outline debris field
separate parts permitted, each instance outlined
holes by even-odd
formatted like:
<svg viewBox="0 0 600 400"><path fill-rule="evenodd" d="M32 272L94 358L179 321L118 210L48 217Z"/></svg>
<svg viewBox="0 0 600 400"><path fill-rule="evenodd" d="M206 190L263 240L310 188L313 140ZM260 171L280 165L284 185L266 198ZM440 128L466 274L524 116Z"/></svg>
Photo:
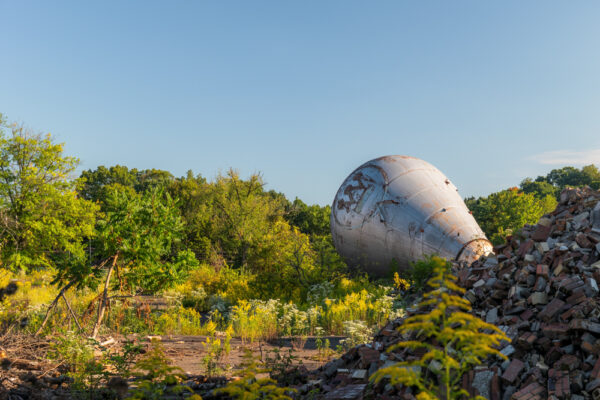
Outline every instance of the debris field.
<svg viewBox="0 0 600 400"><path fill-rule="evenodd" d="M519 234L508 238L506 243L495 247L495 256L489 256L457 270L458 283L467 290L464 296L471 302L474 314L497 326L511 338L512 343L503 343L499 351L508 357L507 361L494 357L484 365L476 367L463 377L463 387L473 395L480 395L490 400L587 399L600 400L600 193L587 188L563 190L556 210L540 219L536 225L524 227ZM369 385L369 376L379 369L420 355L410 350L401 348L390 352L385 351L395 343L408 339L395 330L403 321L399 319L390 323L376 335L371 343L354 348L338 359L330 362L315 372L308 384L300 388L301 392L308 393L315 387L319 387L323 398L328 400L391 399L414 399L415 395L408 387L393 386L383 380L377 385ZM417 311L409 309L408 315Z"/></svg>

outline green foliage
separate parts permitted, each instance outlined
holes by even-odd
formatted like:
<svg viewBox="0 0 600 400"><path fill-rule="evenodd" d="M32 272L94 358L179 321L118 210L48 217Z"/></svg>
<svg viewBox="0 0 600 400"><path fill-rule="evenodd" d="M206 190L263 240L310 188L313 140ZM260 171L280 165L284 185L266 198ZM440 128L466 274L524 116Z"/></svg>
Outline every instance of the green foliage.
<svg viewBox="0 0 600 400"><path fill-rule="evenodd" d="M291 205L289 210L286 214L285 219L292 225L297 226L302 233L312 235L325 236L330 233L330 222L331 208L330 206L308 205L301 200L296 198Z"/></svg>
<svg viewBox="0 0 600 400"><path fill-rule="evenodd" d="M358 345L370 342L372 338L375 333L374 329L368 326L364 321L360 320L356 320L352 321L343 321L343 334L346 338L340 341L340 348L337 350L348 350Z"/></svg>
<svg viewBox="0 0 600 400"><path fill-rule="evenodd" d="M330 334L343 335L351 331L359 331L363 330L362 326L364 325L365 329L370 329L375 326L379 327L389 320L400 316L403 312L399 306L389 294L392 289L391 287L381 287L377 290L367 291L365 288L357 292L352 292L342 297L335 299L329 298L325 300L319 316L320 325ZM361 324L360 328L355 324Z"/></svg>
<svg viewBox="0 0 600 400"><path fill-rule="evenodd" d="M214 376L221 371L219 366L222 362L224 357L230 353L230 344L232 329L228 328L225 333L225 337L223 343L220 338L212 336L208 336L203 344L206 353L202 359L202 364L204 368L206 375L210 377Z"/></svg>
<svg viewBox="0 0 600 400"><path fill-rule="evenodd" d="M166 190L174 180L172 174L167 171L153 169L145 170L130 169L124 166L117 165L109 168L100 166L94 170L89 170L83 171L80 177L81 184L80 193L84 198L96 202L104 203L107 197L108 191L116 186L127 187L132 189L139 193L143 193L151 189Z"/></svg>
<svg viewBox="0 0 600 400"><path fill-rule="evenodd" d="M140 359L135 363L136 374L140 379L137 384L137 388L132 391L131 396L127 399L134 400L156 400L161 399L170 394L176 393L180 393L185 390L192 391L188 387L180 384L186 377L182 369L178 367L171 366L168 359L165 354L162 344L158 340L153 340L149 351Z"/></svg>
<svg viewBox="0 0 600 400"><path fill-rule="evenodd" d="M127 379L131 377L136 358L142 353L142 345L131 340L124 340L121 351L114 351L106 350L103 355L102 362L104 365L108 365L112 367L117 376Z"/></svg>
<svg viewBox="0 0 600 400"><path fill-rule="evenodd" d="M317 357L317 361L322 362L326 359L333 354L333 350L331 348L331 344L329 339L324 337L325 332L323 328L317 327L315 331L315 343L318 353Z"/></svg>
<svg viewBox="0 0 600 400"><path fill-rule="evenodd" d="M239 298L279 298L298 302L303 300L309 287L325 278L333 278L345 270L345 266L335 251L328 230L328 207L308 206L298 200L292 206L281 194L264 191L262 177L254 175L242 180L237 172L230 170L227 174L218 176L213 183L189 172L186 177L175 180L168 191L179 200L184 223L184 237L182 244L193 250L199 260L211 266L214 274L218 275L223 268L242 271L252 295L228 300L233 303Z"/></svg>
<svg viewBox="0 0 600 400"><path fill-rule="evenodd" d="M534 193L538 198L542 198L548 195L558 196L563 188L568 187L572 187L589 186L596 190L600 189L600 172L594 164L585 166L580 169L569 166L558 169L554 169L545 176L539 176L534 180L527 178L521 182L521 188L526 193Z"/></svg>
<svg viewBox="0 0 600 400"><path fill-rule="evenodd" d="M558 188L554 186L550 183L546 181L534 181L529 178L527 178L521 182L520 187L523 192L527 194L533 194L536 198L541 199L545 198L548 196L553 197L557 197L560 192Z"/></svg>
<svg viewBox="0 0 600 400"><path fill-rule="evenodd" d="M410 280L415 288L419 291L423 289L428 281L434 273L434 268L436 264L430 258L424 260L420 260L412 264L409 272Z"/></svg>
<svg viewBox="0 0 600 400"><path fill-rule="evenodd" d="M377 371L372 378L377 382L389 378L391 385L400 384L416 387L418 391L417 399L462 399L470 394L460 387L463 374L476 365L480 364L489 356L507 358L494 348L502 342L511 340L494 325L486 323L470 314L471 306L469 302L456 294L463 294L465 290L456 285L456 278L452 275L447 261L438 257L433 257L428 261L435 275L427 282L430 289L424 296L418 306L421 312L406 319L398 329L404 336L411 335L414 339L395 344L390 350L400 348L425 349L426 353L419 360L400 362Z"/></svg>
<svg viewBox="0 0 600 400"><path fill-rule="evenodd" d="M541 216L554 210L557 204L556 200L551 195L547 195L541 199L536 197L533 193L523 193L516 188L512 188L488 195L487 197L481 197L477 199L466 199L466 203L475 218L492 243L497 244L502 243L506 236L513 234L520 229L526 224L533 224L537 222Z"/></svg>
<svg viewBox="0 0 600 400"><path fill-rule="evenodd" d="M231 399L238 400L257 400L261 399L276 400L293 400L288 394L292 394L296 390L285 387L278 387L275 380L268 378L257 378L257 374L265 372L264 370L259 369L250 352L246 352L246 366L242 373L242 377L237 380L229 382L225 387L214 390L216 395L224 395Z"/></svg>
<svg viewBox="0 0 600 400"><path fill-rule="evenodd" d="M98 389L101 381L104 377L103 372L105 367L94 357L94 350L93 346L96 342L92 340L86 339L70 330L63 335L56 336L50 344L50 348L48 354L49 358L66 364L69 371L67 375L73 379L72 388L85 393L89 396L92 396L94 391Z"/></svg>
<svg viewBox="0 0 600 400"><path fill-rule="evenodd" d="M173 243L179 241L182 225L175 203L168 195L164 195L157 190L152 190L141 195L122 188L114 188L107 195L104 214L98 221L98 234L96 254L102 259L118 255L119 281L120 286L134 292L152 293L180 282L185 278L188 270L198 264L191 252L183 251L174 256L171 253Z"/></svg>
<svg viewBox="0 0 600 400"><path fill-rule="evenodd" d="M283 351L279 348L275 348L266 352L263 364L265 369L269 371L269 376L277 382L280 386L284 386L296 384L300 377L303 365L303 361L294 354L294 349L290 347L287 351Z"/></svg>
<svg viewBox="0 0 600 400"><path fill-rule="evenodd" d="M241 301L231 309L230 314L231 321L235 332L239 335L243 344L247 341L253 342L258 339L262 339L266 340L275 338L277 336L278 322L278 309L280 305L277 300L264 301L257 300L249 302Z"/></svg>
<svg viewBox="0 0 600 400"><path fill-rule="evenodd" d="M86 265L86 255L84 247L84 239L92 236L97 207L92 203L78 197L75 191L75 184L70 178L78 163L78 159L63 155L63 145L55 143L50 135L43 136L31 133L23 127L15 124L7 125L0 114L0 267L11 270L38 268L53 268L65 265L82 268Z"/></svg>

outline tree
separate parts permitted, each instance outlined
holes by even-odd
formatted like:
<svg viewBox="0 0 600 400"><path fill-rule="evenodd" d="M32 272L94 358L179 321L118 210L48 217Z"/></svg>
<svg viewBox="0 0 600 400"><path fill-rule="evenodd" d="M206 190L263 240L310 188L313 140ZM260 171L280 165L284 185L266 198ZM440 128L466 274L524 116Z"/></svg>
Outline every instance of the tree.
<svg viewBox="0 0 600 400"><path fill-rule="evenodd" d="M292 225L298 227L302 233L309 235L312 249L315 256L315 264L322 275L331 279L343 272L348 272L347 266L337 252L333 244L330 227L331 206L309 205L305 204L302 200L296 198L290 206L285 218Z"/></svg>
<svg viewBox="0 0 600 400"><path fill-rule="evenodd" d="M178 204L184 225L183 232L183 236L179 246L193 251L200 262L213 263L217 264L217 255L211 239L214 222L212 218L213 208L211 189L211 185L200 175L195 175L190 169L184 177L176 178L170 185L168 191L172 197L178 199Z"/></svg>
<svg viewBox="0 0 600 400"><path fill-rule="evenodd" d="M526 224L533 224L537 222L541 216L555 209L557 203L555 198L550 195L546 195L543 199L539 199L532 193L527 194L520 191L516 188L510 188L490 195L486 197L481 197L477 199L471 198L465 201L468 207L472 212L475 218L492 243L497 244L502 243L506 237L520 229Z"/></svg>
<svg viewBox="0 0 600 400"><path fill-rule="evenodd" d="M574 187L589 186L596 190L600 189L600 172L596 166L592 164L578 169L572 166L568 166L558 169L554 169L545 176L538 176L534 181L530 178L526 178L521 184L522 190L526 193L535 193L539 198L543 197L547 194L554 194L557 199L564 187Z"/></svg>
<svg viewBox="0 0 600 400"><path fill-rule="evenodd" d="M296 198L290 207L290 209L286 215L286 220L291 224L299 228L301 232L311 235L325 236L330 234L330 223L331 207L329 206L322 207L318 205L307 205L301 199Z"/></svg>
<svg viewBox="0 0 600 400"><path fill-rule="evenodd" d="M156 169L138 170L136 168L130 169L126 166L116 165L109 168L101 165L94 170L87 170L82 172L80 178L81 183L80 192L84 198L102 203L111 189L115 184L134 189L137 193L142 193L153 188L166 190L174 180L173 176L170 172Z"/></svg>
<svg viewBox="0 0 600 400"><path fill-rule="evenodd" d="M104 215L98 220L98 247L96 251L100 259L105 259L103 270L105 274L104 290L98 306L98 313L92 336L97 335L107 306L110 300L109 294L112 275L115 272L118 282L114 287L123 293L133 294L154 293L182 281L190 269L198 265L193 253L187 250L172 254L173 244L181 239L182 223L175 203L169 195L165 195L158 189L149 190L142 195L131 189L117 186L109 192L106 199Z"/></svg>
<svg viewBox="0 0 600 400"><path fill-rule="evenodd" d="M7 125L0 114L0 238L1 242L0 259L3 268L14 270L37 268L57 268L67 265L83 265L87 263L83 240L93 236L97 206L79 197L75 189L75 182L70 178L78 163L78 159L63 155L63 144L57 144L49 134L45 136L34 134L20 125Z"/></svg>
<svg viewBox="0 0 600 400"><path fill-rule="evenodd" d="M109 168L101 165L94 170L89 169L82 172L80 176L81 185L80 188L80 194L85 198L94 202L103 200L106 196L105 187L117 184L126 187L135 187L137 180L137 171L120 165L116 165Z"/></svg>
<svg viewBox="0 0 600 400"><path fill-rule="evenodd" d="M548 182L544 180L536 181L531 180L531 178L526 178L521 182L520 187L523 192L527 194L534 194L536 198L541 199L547 196L557 197L559 193L559 189Z"/></svg>
<svg viewBox="0 0 600 400"><path fill-rule="evenodd" d="M228 264L237 267L248 267L248 260L254 254L261 251L261 244L270 233L274 223L282 219L284 212L280 203L264 193L263 188L264 184L261 176L256 174L245 180L241 179L236 171L230 170L226 176L219 176L211 186L211 198L212 208L210 217L212 221L211 232L211 238L213 243L223 255ZM250 267L260 268L257 264Z"/></svg>
<svg viewBox="0 0 600 400"><path fill-rule="evenodd" d="M470 314L471 308L469 301L461 297L465 290L456 285L456 277L452 275L449 262L441 258L433 256L428 262L435 275L427 282L430 290L423 295L423 299L418 305L419 313L407 318L398 329L403 338L412 339L392 345L388 352L398 348L425 349L425 354L418 360L400 362L377 371L371 379L377 382L388 377L392 385L400 384L418 388L416 399L420 400L447 399L462 399L470 395L461 386L462 375L474 366L480 364L490 356L506 357L494 348L502 342L510 340L500 329Z"/></svg>

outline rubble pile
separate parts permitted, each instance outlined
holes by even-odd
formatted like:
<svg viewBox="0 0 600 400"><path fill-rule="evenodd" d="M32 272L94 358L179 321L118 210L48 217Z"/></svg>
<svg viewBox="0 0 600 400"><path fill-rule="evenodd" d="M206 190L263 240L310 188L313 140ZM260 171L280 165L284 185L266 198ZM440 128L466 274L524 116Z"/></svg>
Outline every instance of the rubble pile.
<svg viewBox="0 0 600 400"><path fill-rule="evenodd" d="M473 394L494 400L589 399L600 400L600 193L587 188L565 189L561 194L559 205L555 211L541 218L537 225L524 227L520 234L508 238L507 243L495 248L495 255L475 262L457 273L460 285L467 289L465 296L473 305L473 313L488 322L496 325L510 337L512 342L503 344L500 350L509 360L491 359L487 365L477 367L463 377L463 387ZM379 369L399 361L420 356L405 349L386 352L391 345L405 339L395 330L403 321L397 320L382 329L370 344L354 348L339 359L326 364L308 384L320 387L324 398L330 400L373 398L384 399L415 399L409 388L392 386L384 381L372 387L367 385L369 376Z"/></svg>

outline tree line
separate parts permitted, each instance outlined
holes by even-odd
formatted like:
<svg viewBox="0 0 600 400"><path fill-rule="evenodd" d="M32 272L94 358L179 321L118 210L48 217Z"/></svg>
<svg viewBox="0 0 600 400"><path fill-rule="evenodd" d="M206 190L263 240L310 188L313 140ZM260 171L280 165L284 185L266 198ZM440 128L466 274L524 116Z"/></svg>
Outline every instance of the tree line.
<svg viewBox="0 0 600 400"><path fill-rule="evenodd" d="M65 155L63 145L56 143L50 135L34 134L21 125L9 124L0 115L0 268L11 271L24 271L47 268L54 272L55 282L62 288L104 288L99 301L99 316L111 295L153 294L181 282L200 264L207 264L216 270L226 267L248 271L249 283L257 298L302 301L312 285L348 274L347 267L333 247L329 227L330 206L306 205L299 199L290 202L282 193L266 190L262 176L257 173L244 180L234 169L209 180L191 171L177 178L167 171L154 169L140 170L119 165L86 170L74 177L79 159ZM485 232L496 244L526 224L537 222L540 216L554 209L557 197L563 187L587 185L600 188L600 171L591 164L580 169L569 167L553 170L545 176L523 180L519 186L478 198L467 198L466 203Z"/></svg>
<svg viewBox="0 0 600 400"><path fill-rule="evenodd" d="M11 124L0 118L0 267L11 272L50 268L63 292L71 287L105 289L99 300L98 321L111 296L155 293L184 281L188 272L203 262L218 269L226 266L246 270L252 278L248 283L259 298L301 299L311 285L344 273L346 267L334 250L329 231L329 207L310 206L297 199L291 202L281 193L265 190L263 178L258 173L244 180L232 169L211 181L190 171L184 177L175 177L167 171L130 169L120 165L83 171L79 177L73 177L79 160L65 155L63 145L55 142L50 135L33 134L21 125Z"/></svg>
<svg viewBox="0 0 600 400"><path fill-rule="evenodd" d="M600 189L600 172L595 165L587 165L580 169L570 166L554 169L544 176L539 176L535 179L527 178L522 181L519 186L511 188L485 196L477 198L472 197L465 199L465 202L488 237L495 244L502 243L507 236L515 233L526 224L535 224L541 216L554 210L561 191L566 187L574 187L589 186L596 190Z"/></svg>

